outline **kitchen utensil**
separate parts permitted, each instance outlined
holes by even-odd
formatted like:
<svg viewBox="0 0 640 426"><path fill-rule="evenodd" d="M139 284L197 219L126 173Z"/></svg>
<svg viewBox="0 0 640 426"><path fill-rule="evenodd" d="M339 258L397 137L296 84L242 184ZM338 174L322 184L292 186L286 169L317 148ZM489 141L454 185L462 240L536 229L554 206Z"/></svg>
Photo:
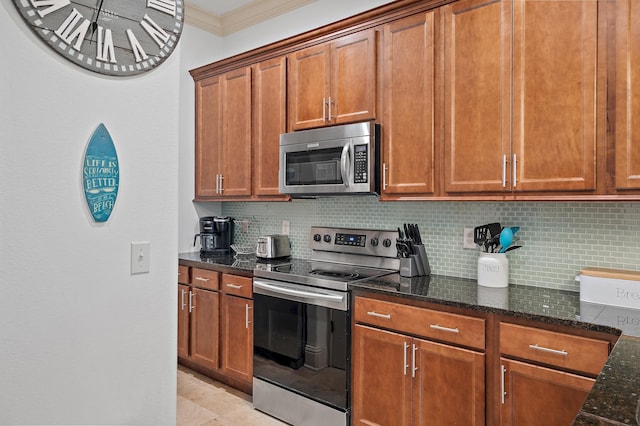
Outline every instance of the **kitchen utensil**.
<svg viewBox="0 0 640 426"><path fill-rule="evenodd" d="M513 240L513 232L510 227L506 227L501 231L499 239L501 247L500 252L500 253L504 253L507 248L512 244Z"/></svg>
<svg viewBox="0 0 640 426"><path fill-rule="evenodd" d="M521 245L513 245L509 246L506 250L504 250L505 253L522 247Z"/></svg>
<svg viewBox="0 0 640 426"><path fill-rule="evenodd" d="M492 238L497 236L501 233L502 229L502 227L499 223L495 222L497 223L492 223L485 225L489 230L490 236Z"/></svg>
<svg viewBox="0 0 640 426"><path fill-rule="evenodd" d="M474 243L481 246L487 241L487 235L488 237L489 229L485 226L479 226L474 228Z"/></svg>

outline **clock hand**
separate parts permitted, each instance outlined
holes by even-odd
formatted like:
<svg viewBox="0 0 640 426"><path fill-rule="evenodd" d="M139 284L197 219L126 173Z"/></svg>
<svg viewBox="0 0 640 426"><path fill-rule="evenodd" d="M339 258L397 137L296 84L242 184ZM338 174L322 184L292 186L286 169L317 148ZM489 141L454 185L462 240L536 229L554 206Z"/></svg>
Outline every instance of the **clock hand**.
<svg viewBox="0 0 640 426"><path fill-rule="evenodd" d="M104 1L105 0L100 0L99 6L98 7L97 12L95 16L95 20L91 23L92 34L95 33L96 30L98 26L98 21L99 17Z"/></svg>

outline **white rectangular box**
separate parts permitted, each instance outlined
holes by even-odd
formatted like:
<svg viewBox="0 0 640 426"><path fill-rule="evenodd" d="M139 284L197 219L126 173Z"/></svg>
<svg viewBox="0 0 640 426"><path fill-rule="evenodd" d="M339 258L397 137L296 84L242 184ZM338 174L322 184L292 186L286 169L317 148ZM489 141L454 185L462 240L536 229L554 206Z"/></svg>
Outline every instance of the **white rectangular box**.
<svg viewBox="0 0 640 426"><path fill-rule="evenodd" d="M580 273L580 300L605 305L636 309L640 309L640 272L618 270L599 268L585 268Z"/></svg>

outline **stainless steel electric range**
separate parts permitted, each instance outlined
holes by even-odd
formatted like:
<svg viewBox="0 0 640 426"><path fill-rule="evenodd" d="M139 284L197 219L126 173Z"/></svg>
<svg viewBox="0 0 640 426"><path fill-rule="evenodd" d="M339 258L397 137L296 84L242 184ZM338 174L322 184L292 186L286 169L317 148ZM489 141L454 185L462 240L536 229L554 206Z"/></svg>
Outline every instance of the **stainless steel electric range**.
<svg viewBox="0 0 640 426"><path fill-rule="evenodd" d="M347 425L350 421L350 316L349 283L376 278L399 272L399 263L395 242L398 237L397 231L317 227L312 227L309 237L309 246L312 250L311 260L293 259L289 262L274 264L258 264L254 273L254 334L253 403L255 408L294 425Z"/></svg>

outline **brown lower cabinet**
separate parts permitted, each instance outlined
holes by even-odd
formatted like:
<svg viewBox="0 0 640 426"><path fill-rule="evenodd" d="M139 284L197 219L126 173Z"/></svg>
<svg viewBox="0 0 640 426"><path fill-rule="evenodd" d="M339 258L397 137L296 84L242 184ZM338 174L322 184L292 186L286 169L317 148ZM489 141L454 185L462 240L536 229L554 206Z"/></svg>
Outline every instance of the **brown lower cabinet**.
<svg viewBox="0 0 640 426"><path fill-rule="evenodd" d="M523 362L501 358L501 366L503 367L504 393L501 411L501 425L536 426L543 424L550 426L566 426L571 424L576 414L580 409L595 380L578 375Z"/></svg>
<svg viewBox="0 0 640 426"><path fill-rule="evenodd" d="M251 394L253 338L253 309L251 278L238 276L192 267L185 273L181 264L179 280L187 274L190 278L187 283L178 283L178 360L181 364Z"/></svg>
<svg viewBox="0 0 640 426"><path fill-rule="evenodd" d="M451 334L454 339L462 338L476 329L476 324L482 324L480 338L484 344L484 323L482 319L473 318L356 297L353 342L353 390L352 407L353 425L485 425L485 353L421 338L358 323L381 324L406 330L416 326L424 327L426 334L437 333Z"/></svg>
<svg viewBox="0 0 640 426"><path fill-rule="evenodd" d="M378 299L368 293L356 293L354 303L352 345L352 417L354 425L543 425L570 425L579 410L608 357L617 336L603 333L546 324L532 320L520 320L496 314L454 309L439 305L415 306L403 299L385 296Z"/></svg>
<svg viewBox="0 0 640 426"><path fill-rule="evenodd" d="M353 360L353 425L484 425L484 354L469 350L416 338L401 334L356 324L354 333Z"/></svg>
<svg viewBox="0 0 640 426"><path fill-rule="evenodd" d="M222 329L221 336L222 340L221 351L221 369L223 374L251 385L252 381L253 365L253 302L250 298L241 296L252 296L252 280L249 278L223 274L222 287L231 291L222 295L221 323Z"/></svg>

